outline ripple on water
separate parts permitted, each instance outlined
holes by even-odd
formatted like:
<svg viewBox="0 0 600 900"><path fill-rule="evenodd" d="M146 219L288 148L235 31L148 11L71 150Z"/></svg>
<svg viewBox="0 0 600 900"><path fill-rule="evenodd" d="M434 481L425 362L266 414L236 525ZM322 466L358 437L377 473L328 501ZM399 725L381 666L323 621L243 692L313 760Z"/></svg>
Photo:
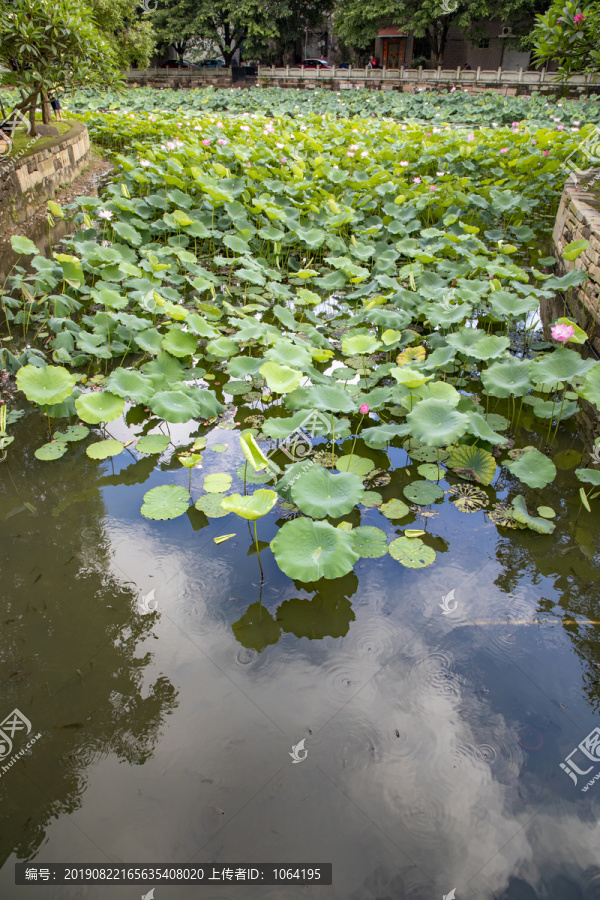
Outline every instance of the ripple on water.
<svg viewBox="0 0 600 900"><path fill-rule="evenodd" d="M236 661L238 665L243 666L248 666L255 662L258 657L258 653L255 649L242 647L238 651L236 655Z"/></svg>
<svg viewBox="0 0 600 900"><path fill-rule="evenodd" d="M395 654L395 643L398 639L399 629L387 618L383 616L375 616L365 621L361 621L354 624L345 642L345 648L355 657L371 660L376 664L383 665Z"/></svg>
<svg viewBox="0 0 600 900"><path fill-rule="evenodd" d="M458 675L453 670L454 658L448 651L437 650L430 653L417 663L413 672L413 677L417 684L430 686L437 692L450 696L458 696L460 692L460 683Z"/></svg>
<svg viewBox="0 0 600 900"><path fill-rule="evenodd" d="M413 801L400 805L400 819L406 829L425 843L437 842L440 834L449 834L453 824L452 818L447 804L434 789L423 786L419 788L418 797Z"/></svg>
<svg viewBox="0 0 600 900"><path fill-rule="evenodd" d="M348 719L333 721L317 734L313 743L315 747L321 746L325 749L327 762L335 771L354 774L362 771L383 758L383 736L371 722L348 721Z"/></svg>

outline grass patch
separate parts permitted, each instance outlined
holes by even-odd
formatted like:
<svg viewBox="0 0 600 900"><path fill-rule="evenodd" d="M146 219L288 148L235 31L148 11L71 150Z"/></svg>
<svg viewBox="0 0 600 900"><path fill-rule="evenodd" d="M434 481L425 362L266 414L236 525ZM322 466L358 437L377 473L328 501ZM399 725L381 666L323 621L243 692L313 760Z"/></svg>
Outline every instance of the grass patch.
<svg viewBox="0 0 600 900"><path fill-rule="evenodd" d="M24 158L42 149L54 140L56 136L38 136L36 140L28 134L24 126L19 128L13 138L13 145L11 151L8 155L3 157L3 159L11 159L17 156ZM60 134L62 135L71 129L72 125L71 121L58 121L54 120L51 124L58 128Z"/></svg>

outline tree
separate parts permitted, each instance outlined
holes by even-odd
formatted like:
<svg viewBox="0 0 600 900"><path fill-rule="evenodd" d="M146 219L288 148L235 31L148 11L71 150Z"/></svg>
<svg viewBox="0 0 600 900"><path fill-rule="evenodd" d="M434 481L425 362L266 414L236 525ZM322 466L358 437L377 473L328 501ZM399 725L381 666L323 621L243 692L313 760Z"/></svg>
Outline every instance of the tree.
<svg viewBox="0 0 600 900"><path fill-rule="evenodd" d="M333 8L334 0L289 0L279 4L275 21L275 37L268 40L254 38L246 42L245 47L248 55L253 57L278 59L285 63L293 63L297 41L303 38L307 28L313 29L326 24L326 17Z"/></svg>
<svg viewBox="0 0 600 900"><path fill-rule="evenodd" d="M488 19L501 19L510 23L515 34L525 29L541 3L545 9L544 0L460 0L340 0L335 16L335 32L348 45L362 50L372 43L381 27L394 25L421 38L425 38L434 64L441 65L450 25L460 28L467 38L474 39L481 36L481 23Z"/></svg>
<svg viewBox="0 0 600 900"><path fill-rule="evenodd" d="M592 2L581 6L576 3L563 0L554 0L547 14L538 16L532 38L536 58L541 64L553 59L558 61L560 74L567 77L575 72L596 72L600 70L600 1Z"/></svg>
<svg viewBox="0 0 600 900"><path fill-rule="evenodd" d="M102 37L111 45L121 68L128 68L135 61L140 68L147 67L156 44L151 14L139 12L140 0L89 0L93 13L94 20Z"/></svg>
<svg viewBox="0 0 600 900"><path fill-rule="evenodd" d="M200 39L211 42L218 48L228 67L235 53L243 45L251 53L262 52L271 41L277 41L282 35L284 42L294 41L307 24L317 21L328 8L331 0L218 0L165 0L153 16L153 20L159 41L163 47L175 45L181 59L186 50L195 40Z"/></svg>
<svg viewBox="0 0 600 900"><path fill-rule="evenodd" d="M2 83L17 87L21 95L21 100L14 109L29 114L31 135L36 136L35 111L40 97L44 100L58 89L71 89L78 86L113 83L118 75L117 61L113 50L101 36L93 20L91 10L75 0L0 0L0 63L7 71L3 73Z"/></svg>

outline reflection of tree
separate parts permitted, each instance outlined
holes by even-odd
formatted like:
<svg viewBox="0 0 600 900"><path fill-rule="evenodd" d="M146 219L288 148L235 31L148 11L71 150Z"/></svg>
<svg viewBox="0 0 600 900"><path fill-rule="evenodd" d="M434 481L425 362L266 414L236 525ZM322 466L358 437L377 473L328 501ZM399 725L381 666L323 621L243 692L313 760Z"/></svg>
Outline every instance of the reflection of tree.
<svg viewBox="0 0 600 900"><path fill-rule="evenodd" d="M136 589L109 570L110 542L104 527L104 510L99 483L118 483L118 476L101 479L99 465L88 458L82 445L73 445L65 458L49 463L36 460L32 450L47 440L40 416L31 413L15 430L16 438L10 457L0 468L0 546L4 548L3 595L7 597L0 640L0 709L2 718L16 707L30 719L34 732L43 736L0 780L0 798L12 831L0 834L0 858L4 861L13 851L20 858L30 858L42 843L49 820L79 807L86 784L86 770L91 763L110 754L130 764L142 764L150 757L165 716L176 704L175 689L164 676L145 688L142 680L150 657L135 658L139 641L151 632L153 617L140 615L131 608ZM132 483L134 464L123 480ZM17 738L15 753L23 746Z"/></svg>
<svg viewBox="0 0 600 900"><path fill-rule="evenodd" d="M553 580L553 593L540 596L537 610L541 613L552 613L555 606L561 607L562 613L553 612L562 619L563 626L582 662L584 677L584 688L591 706L600 711L600 647L598 643L598 626L585 624L600 621L600 594L598 590L598 536L600 532L600 507L592 507L592 513L581 512L578 494L571 481L568 487L554 485L544 491L544 503L561 512L554 534L547 536L536 534L528 530L512 532L497 541L496 556L502 568L495 582L507 594L514 592L527 572L534 583L542 577ZM528 508L535 510L536 500L534 495L528 498Z"/></svg>
<svg viewBox="0 0 600 900"><path fill-rule="evenodd" d="M297 638L322 639L327 636L336 638L345 636L348 632L351 622L356 618L347 595L355 594L359 581L352 571L339 579L324 579L303 587L308 590L317 589L314 598L293 598L282 602L273 616L259 601L251 604L244 615L231 626L236 638L242 646L261 652L269 645L277 643L282 633L293 633Z"/></svg>

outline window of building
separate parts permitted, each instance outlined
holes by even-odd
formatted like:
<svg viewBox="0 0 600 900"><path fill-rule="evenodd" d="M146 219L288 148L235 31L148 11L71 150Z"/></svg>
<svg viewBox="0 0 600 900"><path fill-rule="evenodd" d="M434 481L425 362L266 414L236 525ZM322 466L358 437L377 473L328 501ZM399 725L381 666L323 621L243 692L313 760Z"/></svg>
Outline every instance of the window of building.
<svg viewBox="0 0 600 900"><path fill-rule="evenodd" d="M480 49L489 49L490 44L490 40L489 37L485 37L487 38L482 38L475 42L475 47L476 47Z"/></svg>

